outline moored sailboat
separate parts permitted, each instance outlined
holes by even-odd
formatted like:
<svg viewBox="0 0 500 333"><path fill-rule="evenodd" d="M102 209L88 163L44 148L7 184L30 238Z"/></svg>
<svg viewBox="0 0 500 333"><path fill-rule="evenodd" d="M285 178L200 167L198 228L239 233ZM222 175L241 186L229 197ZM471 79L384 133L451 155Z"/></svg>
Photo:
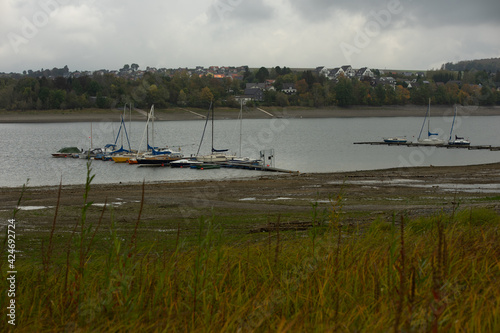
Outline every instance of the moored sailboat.
<svg viewBox="0 0 500 333"><path fill-rule="evenodd" d="M209 109L209 113L206 120L205 126L198 151L196 155L196 160L202 162L209 163L226 162L237 157L227 153L229 149L214 149L214 113L213 102L211 102ZM212 129L211 153L207 155L198 155L203 139L210 114L211 110L211 117Z"/></svg>
<svg viewBox="0 0 500 333"><path fill-rule="evenodd" d="M453 132L454 128L455 121L457 113L457 108L455 105L455 109L454 116L450 132L450 136L448 142L449 145L462 146L468 146L472 143L471 142L463 137L459 137L456 135L455 134L455 139L452 139Z"/></svg>
<svg viewBox="0 0 500 333"><path fill-rule="evenodd" d="M137 164L145 164L149 165L153 164L160 165L167 165L171 162L181 159L185 156L179 152L175 152L167 147L161 148L155 147L154 142L154 105L152 105L147 121L144 134L141 143L141 147L144 140L144 136L146 135L148 139L146 144L147 148L147 152L139 156L139 153L136 154L135 160ZM152 147L149 143L148 126L150 119L152 122Z"/></svg>
<svg viewBox="0 0 500 333"><path fill-rule="evenodd" d="M430 119L431 117L430 112L430 98L428 107L421 130L419 136L417 140L418 143L428 145L441 145L447 143L443 140L438 138L439 133L434 133L430 132ZM421 138L422 132L426 122L427 119L427 138Z"/></svg>

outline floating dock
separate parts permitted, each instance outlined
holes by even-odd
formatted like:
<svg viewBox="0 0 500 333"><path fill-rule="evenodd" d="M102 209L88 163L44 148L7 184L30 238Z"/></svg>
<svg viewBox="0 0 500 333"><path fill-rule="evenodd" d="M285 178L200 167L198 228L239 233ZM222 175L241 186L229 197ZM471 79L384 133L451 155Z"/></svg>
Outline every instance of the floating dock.
<svg viewBox="0 0 500 333"><path fill-rule="evenodd" d="M299 171L295 171L278 168L273 167L259 164L246 163L242 163L238 162L236 163L228 161L229 162L219 162L220 166L226 168L234 168L250 170L263 171L275 172L290 173L299 173Z"/></svg>
<svg viewBox="0 0 500 333"><path fill-rule="evenodd" d="M375 145L399 146L416 147L434 147L452 149L460 149L477 150L481 150L500 151L500 147L496 146L486 145L454 145L444 144L432 145L421 143L405 142L407 143L397 142L383 142L354 142L354 144Z"/></svg>
<svg viewBox="0 0 500 333"><path fill-rule="evenodd" d="M216 165L220 168L220 167L225 168L230 168L250 170L260 171L277 172L286 173L299 174L299 171L288 170L265 165L246 163L237 162L233 162L227 161L229 162L217 162L205 163L197 165L199 169L214 169L213 166ZM164 164L139 164L138 167L170 167L170 164L166 163ZM191 167L187 166L184 168L188 169ZM203 166L206 165L206 168Z"/></svg>

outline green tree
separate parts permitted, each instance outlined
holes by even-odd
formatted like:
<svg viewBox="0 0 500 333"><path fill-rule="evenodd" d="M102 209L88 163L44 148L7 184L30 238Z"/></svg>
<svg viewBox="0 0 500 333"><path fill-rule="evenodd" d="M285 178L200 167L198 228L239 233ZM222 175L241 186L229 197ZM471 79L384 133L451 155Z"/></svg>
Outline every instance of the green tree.
<svg viewBox="0 0 500 333"><path fill-rule="evenodd" d="M316 107L320 107L325 105L325 99L326 101L325 94L325 90L323 86L319 83L314 83L312 87L312 92L311 90L314 106Z"/></svg>
<svg viewBox="0 0 500 333"><path fill-rule="evenodd" d="M301 94L305 94L308 92L309 88L309 87L305 79L304 79L297 81L295 84L295 88L297 89L297 93L300 95Z"/></svg>
<svg viewBox="0 0 500 333"><path fill-rule="evenodd" d="M496 102L496 96L489 87L485 86L483 86L480 91L479 102L480 105L489 106L494 105Z"/></svg>
<svg viewBox="0 0 500 333"><path fill-rule="evenodd" d="M442 84L440 84L437 88L435 93L434 95L436 104L449 104L449 100L447 92L445 86Z"/></svg>
<svg viewBox="0 0 500 333"><path fill-rule="evenodd" d="M256 72L255 77L258 81L258 82L262 83L269 78L270 75L268 69L264 67L262 67Z"/></svg>
<svg viewBox="0 0 500 333"><path fill-rule="evenodd" d="M62 105L66 98L66 93L64 90L56 89L58 90L54 90L50 91L49 99L50 101L50 108L54 109L58 109L63 108L63 105Z"/></svg>
<svg viewBox="0 0 500 333"><path fill-rule="evenodd" d="M100 93L98 93L96 97L96 103L97 107L102 109L109 108L111 103L110 104L110 100L105 96L104 96Z"/></svg>
<svg viewBox="0 0 500 333"><path fill-rule="evenodd" d="M351 80L342 75L341 75L338 82L335 86L335 93L338 106L345 107L353 104L353 88Z"/></svg>
<svg viewBox="0 0 500 333"><path fill-rule="evenodd" d="M178 95L177 102L178 105L181 106L185 106L187 103L187 96L185 92L181 89Z"/></svg>
<svg viewBox="0 0 500 333"><path fill-rule="evenodd" d="M277 92L276 95L276 104L281 107L286 107L290 105L290 103L288 97L285 93L279 92Z"/></svg>

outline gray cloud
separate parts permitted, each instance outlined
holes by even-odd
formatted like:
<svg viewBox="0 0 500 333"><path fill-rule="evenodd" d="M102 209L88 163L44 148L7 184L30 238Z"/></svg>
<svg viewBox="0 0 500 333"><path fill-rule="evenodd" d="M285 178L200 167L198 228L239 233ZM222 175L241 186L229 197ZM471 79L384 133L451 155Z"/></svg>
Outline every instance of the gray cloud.
<svg viewBox="0 0 500 333"><path fill-rule="evenodd" d="M413 0L340 0L336 1L320 0L192 0L147 0L140 2L129 0L45 0L59 3L57 10L46 14L46 21L40 21L44 12L41 1L29 0L22 1L4 0L0 5L0 72L68 66L73 70L81 69L120 68L123 64L135 62L143 68L147 66L164 67L184 67L217 65L282 66L296 67L339 66L351 62L355 66L426 69L449 61L500 56L500 39L496 36L500 30L500 1L487 0L479 3L462 0L421 1ZM340 46L348 44L357 48L348 60ZM356 43L368 27L374 28L365 44ZM386 24L387 17L373 15L391 9L397 8ZM36 24L36 32L26 36L26 24Z"/></svg>
<svg viewBox="0 0 500 333"><path fill-rule="evenodd" d="M472 25L491 22L500 23L500 1L496 0L475 1L465 0L424 0L420 1L408 0L377 0L373 1L359 0L340 0L336 1L322 0L311 0L307 1L297 0L288 0L290 5L305 19L312 22L331 19L333 14L337 11L345 11L352 15L359 15L370 16L370 13L385 10L390 6L401 7L402 11L401 15L393 16L396 21L407 20L413 21L413 24L437 26L451 24Z"/></svg>
<svg viewBox="0 0 500 333"><path fill-rule="evenodd" d="M274 15L274 8L266 4L261 0L246 1L242 0L215 0L210 7L208 11L208 15L211 23L216 24L226 24L230 23L247 24L259 24L272 19ZM240 28L244 28L242 25Z"/></svg>

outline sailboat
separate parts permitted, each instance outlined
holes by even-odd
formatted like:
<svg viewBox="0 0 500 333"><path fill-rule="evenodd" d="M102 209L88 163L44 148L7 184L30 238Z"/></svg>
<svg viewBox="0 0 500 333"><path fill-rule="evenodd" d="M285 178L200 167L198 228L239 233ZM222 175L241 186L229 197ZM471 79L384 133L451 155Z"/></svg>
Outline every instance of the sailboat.
<svg viewBox="0 0 500 333"><path fill-rule="evenodd" d="M456 135L455 134L455 139L452 139L453 132L454 126L455 121L457 113L457 108L455 105L455 111L453 120L450 132L450 136L448 142L449 145L455 145L462 146L462 145L466 146L470 145L470 141L465 139L464 137L459 137Z"/></svg>
<svg viewBox="0 0 500 333"><path fill-rule="evenodd" d="M90 148L87 150L79 154L79 158L84 159L94 159L96 158L101 159L104 153L104 151L100 148L93 148L93 136L92 121L90 124L90 138L89 136L90 142Z"/></svg>
<svg viewBox="0 0 500 333"><path fill-rule="evenodd" d="M417 138L418 143L428 145L441 145L446 143L445 141L438 138L438 133L434 133L430 132L430 118L431 120L430 111L430 98L428 107L420 133L418 139ZM427 119L427 138L425 138L421 139L422 132L426 122Z"/></svg>
<svg viewBox="0 0 500 333"><path fill-rule="evenodd" d="M120 149L111 152L111 159L116 163L125 163L132 158L136 157L136 152L131 149L129 137L124 120L124 116L126 111L126 108L127 102L124 107L124 114L121 118L121 123L114 146L116 150L117 140L123 127L123 132L121 136L122 141ZM124 132L128 143L129 150L123 149L123 134ZM131 123L129 123L129 131L131 127ZM130 106L130 113L131 111L131 104ZM130 116L131 119L131 113Z"/></svg>
<svg viewBox="0 0 500 333"><path fill-rule="evenodd" d="M209 116L210 114L210 109L212 114L211 118L212 126L212 131L211 154L205 155L198 155L200 149L202 144L205 131L209 119L208 115L206 121L205 126L199 148L195 158L198 161L207 163L222 162L226 162L235 158L237 156L226 154L229 149L214 149L214 113L213 102L211 102L209 109Z"/></svg>
<svg viewBox="0 0 500 333"><path fill-rule="evenodd" d="M263 161L259 159L252 159L248 157L242 157L242 137L243 129L242 131L243 124L242 126L243 120L243 100L240 100L240 112L238 117L239 121L239 150L238 157L236 157L232 158L229 162L232 164L248 164L257 165L259 164Z"/></svg>
<svg viewBox="0 0 500 333"><path fill-rule="evenodd" d="M139 157L137 152L136 160L138 164L159 165L168 165L170 162L178 160L183 158L183 154L170 150L168 147L162 148L155 147L154 142L154 105L152 105L147 121L145 129L141 142L141 147L144 139L144 136L148 134L148 129L149 121L152 120L152 147L147 141L147 152L142 155L142 157Z"/></svg>

